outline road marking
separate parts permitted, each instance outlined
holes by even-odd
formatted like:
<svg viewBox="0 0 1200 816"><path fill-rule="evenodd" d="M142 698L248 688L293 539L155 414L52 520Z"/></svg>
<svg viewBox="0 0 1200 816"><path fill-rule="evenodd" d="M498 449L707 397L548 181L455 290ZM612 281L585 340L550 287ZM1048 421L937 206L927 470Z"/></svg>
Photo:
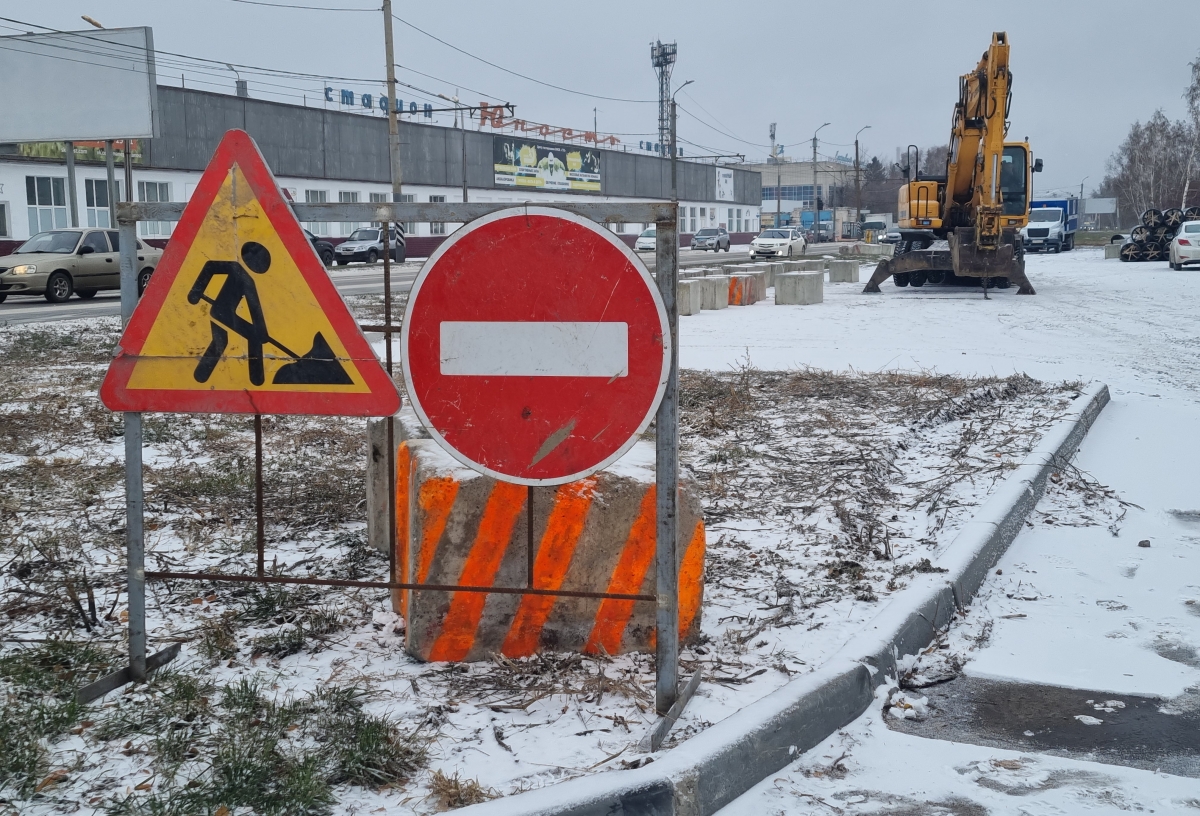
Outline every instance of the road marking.
<svg viewBox="0 0 1200 816"><path fill-rule="evenodd" d="M621 322L487 322L445 321L440 324L440 365L442 374L452 376L508 376L623 377L628 375L628 324Z"/></svg>

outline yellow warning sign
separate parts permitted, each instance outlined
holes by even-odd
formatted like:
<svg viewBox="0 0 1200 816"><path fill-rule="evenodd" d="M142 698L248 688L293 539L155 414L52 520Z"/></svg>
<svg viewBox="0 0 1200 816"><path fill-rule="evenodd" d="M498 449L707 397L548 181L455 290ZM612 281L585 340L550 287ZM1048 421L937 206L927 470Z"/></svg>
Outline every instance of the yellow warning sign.
<svg viewBox="0 0 1200 816"><path fill-rule="evenodd" d="M399 397L300 228L248 134L231 130L223 139L182 216L162 260L132 318L101 391L103 402L113 410L387 415L399 408Z"/></svg>

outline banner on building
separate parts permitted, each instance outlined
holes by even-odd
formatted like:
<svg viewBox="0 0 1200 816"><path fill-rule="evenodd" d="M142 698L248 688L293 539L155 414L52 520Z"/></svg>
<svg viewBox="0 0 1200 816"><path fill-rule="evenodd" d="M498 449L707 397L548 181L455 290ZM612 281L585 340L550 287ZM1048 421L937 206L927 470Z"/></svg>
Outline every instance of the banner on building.
<svg viewBox="0 0 1200 816"><path fill-rule="evenodd" d="M720 201L734 201L734 173L732 169L716 168L716 177L715 200Z"/></svg>
<svg viewBox="0 0 1200 816"><path fill-rule="evenodd" d="M16 145L16 154L27 157L60 160L66 160L66 146L64 142L28 142ZM74 146L75 161L105 162L105 141L75 141ZM132 164L140 164L144 162L141 140L130 140ZM120 165L124 159L124 140L116 140L113 145L115 162Z"/></svg>
<svg viewBox="0 0 1200 816"><path fill-rule="evenodd" d="M497 135L493 137L494 165L494 183L498 186L532 187L550 190L601 192L600 151L587 147L547 143L515 137Z"/></svg>

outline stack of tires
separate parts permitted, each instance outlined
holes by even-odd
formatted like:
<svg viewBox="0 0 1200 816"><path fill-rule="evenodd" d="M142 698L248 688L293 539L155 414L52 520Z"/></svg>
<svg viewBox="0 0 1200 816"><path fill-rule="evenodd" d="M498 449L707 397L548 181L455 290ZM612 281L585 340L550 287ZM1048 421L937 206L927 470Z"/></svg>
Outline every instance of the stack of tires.
<svg viewBox="0 0 1200 816"><path fill-rule="evenodd" d="M1178 208L1171 208L1166 210L1148 209L1141 215L1141 224L1132 230L1128 240L1120 248L1120 259L1125 262L1142 261L1165 261L1169 255L1171 241L1179 230L1183 222L1200 220L1200 207L1190 207L1185 210Z"/></svg>

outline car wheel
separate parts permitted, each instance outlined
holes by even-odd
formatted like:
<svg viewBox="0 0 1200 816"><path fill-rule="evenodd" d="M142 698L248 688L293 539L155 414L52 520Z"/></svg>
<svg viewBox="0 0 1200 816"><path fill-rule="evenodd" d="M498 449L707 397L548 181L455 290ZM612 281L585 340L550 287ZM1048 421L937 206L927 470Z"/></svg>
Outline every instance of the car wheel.
<svg viewBox="0 0 1200 816"><path fill-rule="evenodd" d="M148 286L154 270L148 268L142 270L139 274L137 279L138 295L140 297Z"/></svg>
<svg viewBox="0 0 1200 816"><path fill-rule="evenodd" d="M370 265L377 263L378 259L378 255L374 250L370 250L367 254L366 259L366 263Z"/></svg>
<svg viewBox="0 0 1200 816"><path fill-rule="evenodd" d="M329 267L334 266L335 259L332 251L327 250L321 253L321 259L324 266Z"/></svg>
<svg viewBox="0 0 1200 816"><path fill-rule="evenodd" d="M62 271L56 271L49 276L44 296L47 301L53 303L62 303L67 301L73 293L73 283L69 275Z"/></svg>
<svg viewBox="0 0 1200 816"><path fill-rule="evenodd" d="M787 257L790 258L793 256L793 249L790 245L787 253Z"/></svg>
<svg viewBox="0 0 1200 816"><path fill-rule="evenodd" d="M90 289L88 290L77 290L75 293L80 299L89 300L95 297L98 290Z"/></svg>

